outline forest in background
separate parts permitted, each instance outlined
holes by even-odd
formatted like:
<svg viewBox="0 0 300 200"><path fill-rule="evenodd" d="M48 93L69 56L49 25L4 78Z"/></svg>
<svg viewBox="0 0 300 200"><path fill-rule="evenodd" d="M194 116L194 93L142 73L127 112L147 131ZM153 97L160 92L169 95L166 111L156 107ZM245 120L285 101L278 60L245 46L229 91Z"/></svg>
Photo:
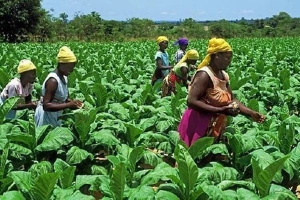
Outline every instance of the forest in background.
<svg viewBox="0 0 300 200"><path fill-rule="evenodd" d="M9 1L0 1L0 41L7 42L22 42L26 41L35 42L79 41L97 42L98 41L118 41L139 40L154 39L159 35L166 35L173 39L184 36L192 39L209 38L213 36L226 38L261 37L295 37L300 36L300 18L294 18L285 12L281 12L277 15L263 19L241 19L233 21L222 20L214 21L197 21L191 18L175 21L155 21L148 19L131 18L124 21L106 20L101 17L100 13L94 12L87 14L78 13L71 17L65 13L61 13L58 17L53 16L52 11L48 11L42 8L40 0L29 0L27 1L15 0Z"/></svg>

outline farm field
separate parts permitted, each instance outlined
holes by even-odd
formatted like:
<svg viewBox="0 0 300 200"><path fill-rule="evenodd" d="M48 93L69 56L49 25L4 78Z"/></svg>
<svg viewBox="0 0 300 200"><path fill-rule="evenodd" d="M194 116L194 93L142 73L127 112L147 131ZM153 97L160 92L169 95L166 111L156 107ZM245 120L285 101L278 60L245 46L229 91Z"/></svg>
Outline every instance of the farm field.
<svg viewBox="0 0 300 200"><path fill-rule="evenodd" d="M213 144L213 138L205 137L196 142L192 147L186 148L179 138L177 126L186 107L187 89L178 87L178 93L169 97L161 98L156 89L160 86L152 87L150 81L155 65L153 60L158 45L152 41L113 43L67 43L78 58L78 64L68 80L70 97L84 101L85 107L76 111L67 110L62 117L64 126L54 129L48 126L34 128L33 111L18 111L18 118L11 121L4 119L5 113L16 103L16 99L8 100L0 109L0 199L16 200L31 199L35 200L120 199L140 200L144 199L189 200L198 199L227 200L240 199L263 200L297 199L296 188L300 183L300 120L299 116L300 100L300 38L271 38L267 39L228 39L234 51L232 62L228 69L231 87L236 97L251 108L266 115L266 122L260 125L242 116L231 118L225 132L228 143ZM16 66L21 59L30 58L37 67L37 77L33 97L37 100L41 94L41 86L48 73L56 67L56 56L59 49L65 43L26 43L14 44L0 43L0 91L17 74ZM195 40L190 42L189 49L198 49L201 59L205 56L208 40ZM170 42L168 50L172 65L176 48Z"/></svg>

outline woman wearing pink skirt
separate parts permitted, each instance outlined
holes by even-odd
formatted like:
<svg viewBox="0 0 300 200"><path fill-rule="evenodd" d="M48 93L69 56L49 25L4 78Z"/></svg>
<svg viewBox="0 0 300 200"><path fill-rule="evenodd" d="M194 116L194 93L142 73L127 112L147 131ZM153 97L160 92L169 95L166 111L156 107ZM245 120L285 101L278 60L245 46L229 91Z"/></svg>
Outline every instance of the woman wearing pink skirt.
<svg viewBox="0 0 300 200"><path fill-rule="evenodd" d="M229 76L225 71L231 62L232 56L232 50L229 44L223 39L212 38L209 42L209 44L206 57L198 67L198 69L191 82L189 90L187 104L188 102L188 108L184 113L178 128L178 131L182 140L189 146L190 146L200 138L204 136L213 136L217 142L221 137L227 122L227 115L234 116L241 114L247 116L260 123L265 120L265 116L246 107L236 99L235 99L229 86Z"/></svg>

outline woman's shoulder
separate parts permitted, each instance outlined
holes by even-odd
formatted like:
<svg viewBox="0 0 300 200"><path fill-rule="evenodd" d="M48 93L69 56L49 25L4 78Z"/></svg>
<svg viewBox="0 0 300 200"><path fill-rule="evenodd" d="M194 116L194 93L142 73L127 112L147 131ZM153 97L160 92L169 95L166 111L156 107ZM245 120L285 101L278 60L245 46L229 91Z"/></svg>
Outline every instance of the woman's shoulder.
<svg viewBox="0 0 300 200"><path fill-rule="evenodd" d="M14 87L19 87L21 84L21 82L19 78L14 78L11 80L10 81L6 86L7 88Z"/></svg>

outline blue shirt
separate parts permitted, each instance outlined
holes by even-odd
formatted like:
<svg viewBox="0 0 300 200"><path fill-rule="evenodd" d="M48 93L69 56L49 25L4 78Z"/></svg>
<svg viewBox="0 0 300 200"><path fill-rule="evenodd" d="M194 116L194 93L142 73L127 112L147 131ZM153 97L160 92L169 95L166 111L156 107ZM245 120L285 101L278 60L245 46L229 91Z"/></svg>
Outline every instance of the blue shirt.
<svg viewBox="0 0 300 200"><path fill-rule="evenodd" d="M155 61L157 58L161 58L162 60L163 67L164 66L169 66L169 56L167 52L161 52L160 50L156 52L155 57ZM170 69L165 69L161 70L164 77L166 77L169 73Z"/></svg>

